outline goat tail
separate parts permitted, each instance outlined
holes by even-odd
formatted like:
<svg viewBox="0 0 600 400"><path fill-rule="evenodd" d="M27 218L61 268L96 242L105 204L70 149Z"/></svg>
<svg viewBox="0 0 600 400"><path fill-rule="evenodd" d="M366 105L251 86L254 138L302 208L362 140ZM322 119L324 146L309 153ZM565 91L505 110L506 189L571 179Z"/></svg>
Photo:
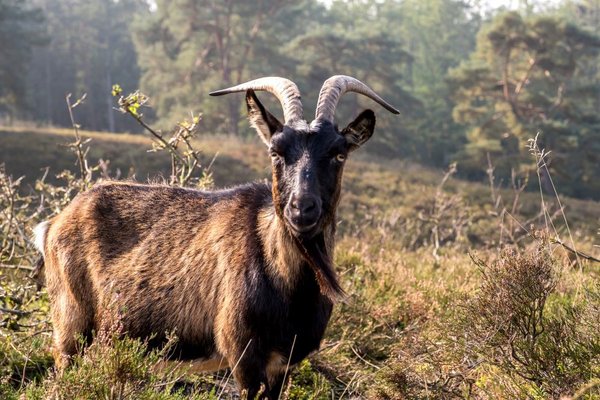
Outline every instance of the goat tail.
<svg viewBox="0 0 600 400"><path fill-rule="evenodd" d="M42 254L42 258L45 254L45 245L47 233L50 225L50 221L45 221L38 224L33 230L33 241L34 245L38 251Z"/></svg>
<svg viewBox="0 0 600 400"><path fill-rule="evenodd" d="M46 238L48 230L50 226L50 221L44 221L37 225L33 230L33 241L34 245L41 255L37 261L35 266L29 276L36 284L38 291L43 286L45 282L44 272L45 260L44 262L45 250Z"/></svg>

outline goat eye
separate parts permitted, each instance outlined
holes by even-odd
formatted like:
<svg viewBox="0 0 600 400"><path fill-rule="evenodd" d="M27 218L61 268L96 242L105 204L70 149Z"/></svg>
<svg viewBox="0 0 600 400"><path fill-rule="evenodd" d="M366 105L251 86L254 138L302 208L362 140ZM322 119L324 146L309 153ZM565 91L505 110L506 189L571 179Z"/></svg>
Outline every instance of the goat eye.
<svg viewBox="0 0 600 400"><path fill-rule="evenodd" d="M273 158L278 158L282 156L274 150L270 150L270 156Z"/></svg>
<svg viewBox="0 0 600 400"><path fill-rule="evenodd" d="M339 154L335 157L338 162L344 162L346 159L346 155L342 154Z"/></svg>

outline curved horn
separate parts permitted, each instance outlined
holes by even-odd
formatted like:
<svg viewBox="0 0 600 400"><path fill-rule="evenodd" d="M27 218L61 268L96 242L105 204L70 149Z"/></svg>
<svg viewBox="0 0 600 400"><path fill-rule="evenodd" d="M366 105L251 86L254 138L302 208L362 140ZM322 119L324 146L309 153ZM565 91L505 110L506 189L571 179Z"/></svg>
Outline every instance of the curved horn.
<svg viewBox="0 0 600 400"><path fill-rule="evenodd" d="M315 119L333 122L334 117L338 102L343 94L350 91L362 94L370 98L378 103L389 111L395 114L399 114L399 111L384 100L365 84L358 80L352 77L343 75L335 75L325 81L320 91L316 111Z"/></svg>
<svg viewBox="0 0 600 400"><path fill-rule="evenodd" d="M284 117L284 123L287 124L291 121L303 120L303 111L300 93L296 84L287 79L279 77L264 77L228 88L208 93L212 96L218 96L236 92L243 92L248 90L265 91L269 92L276 96L282 105Z"/></svg>

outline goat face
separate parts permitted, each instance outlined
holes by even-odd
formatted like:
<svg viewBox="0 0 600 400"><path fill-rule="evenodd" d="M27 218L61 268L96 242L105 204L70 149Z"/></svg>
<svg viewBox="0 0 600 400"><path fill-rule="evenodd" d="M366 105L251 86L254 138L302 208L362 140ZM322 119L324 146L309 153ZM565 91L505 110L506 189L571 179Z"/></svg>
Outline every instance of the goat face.
<svg viewBox="0 0 600 400"><path fill-rule="evenodd" d="M340 194L342 172L348 154L370 138L375 126L375 117L373 111L367 110L340 132L330 121L315 120L309 125L301 119L290 125L284 125L265 109L252 91L248 91L246 99L250 121L268 147L272 162L273 186L273 200L277 213L293 235L303 239L311 238L322 231L325 226L333 221Z"/></svg>
<svg viewBox="0 0 600 400"><path fill-rule="evenodd" d="M295 235L312 237L316 233L320 232L325 221L332 220L333 212L339 196L341 176L344 162L348 152L345 139L328 126L329 129L321 129L295 130L291 128L287 128L271 138L269 149L272 161L273 175L273 198L279 214L284 216L286 224Z"/></svg>
<svg viewBox="0 0 600 400"><path fill-rule="evenodd" d="M301 241L312 238L322 232L326 226L333 223L340 193L342 171L347 155L368 140L374 132L375 116L372 110L365 110L351 123L340 132L334 124L334 116L338 101L344 93L351 91L365 95L374 100L390 111L397 114L397 110L386 102L362 82L348 76L339 75L329 78L320 90L314 122L308 124L304 119L299 90L295 84L287 79L276 77L261 78L229 88L213 92L211 96L245 91L249 120L269 149L272 160L273 184L273 201L276 213L291 233ZM284 124L267 111L255 95L254 90L264 90L272 93L281 101L284 113Z"/></svg>

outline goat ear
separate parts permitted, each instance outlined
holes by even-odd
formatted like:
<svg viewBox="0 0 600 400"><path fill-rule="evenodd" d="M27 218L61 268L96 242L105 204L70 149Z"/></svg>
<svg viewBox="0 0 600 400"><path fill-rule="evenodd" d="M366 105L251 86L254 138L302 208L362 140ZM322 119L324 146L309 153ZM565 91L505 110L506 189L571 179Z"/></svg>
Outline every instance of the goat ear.
<svg viewBox="0 0 600 400"><path fill-rule="evenodd" d="M368 108L360 114L355 120L350 123L347 127L343 129L341 133L345 138L348 143L350 151L354 151L367 141L372 135L374 131L376 121L374 112Z"/></svg>
<svg viewBox="0 0 600 400"><path fill-rule="evenodd" d="M274 133L283 129L283 124L274 116L266 110L256 96L253 90L248 90L246 93L246 101L248 113L248 118L251 125L256 131L265 144L269 145L271 137Z"/></svg>

